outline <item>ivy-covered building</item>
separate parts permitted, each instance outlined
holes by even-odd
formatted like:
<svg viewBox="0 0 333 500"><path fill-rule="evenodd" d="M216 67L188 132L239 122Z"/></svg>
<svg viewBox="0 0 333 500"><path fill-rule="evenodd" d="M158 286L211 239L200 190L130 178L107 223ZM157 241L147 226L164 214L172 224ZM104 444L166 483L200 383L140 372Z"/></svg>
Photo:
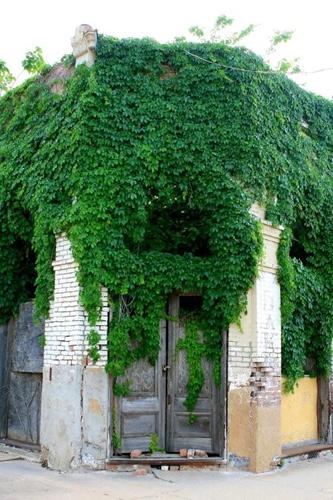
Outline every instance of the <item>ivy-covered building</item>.
<svg viewBox="0 0 333 500"><path fill-rule="evenodd" d="M72 42L75 60L68 58L0 98L0 323L0 345L6 346L7 362L0 357L0 381L7 376L9 399L0 409L0 432L7 440L13 432L10 392L14 384L33 384L29 372L42 385L40 430L29 440L41 444L43 460L51 467L64 470L84 464L95 467L114 466L135 450L150 454L164 449L173 461L180 451L208 464L239 463L258 473L276 467L288 444L332 444L333 217L332 210L333 103L302 90L285 76L272 71L253 52L216 43L195 44L182 41L163 45L151 40L120 40L98 35L89 25L80 25ZM14 352L24 329L44 344L43 362L33 369ZM45 318L45 327L33 327L30 306L19 305L34 297L35 318ZM29 321L20 320L28 309ZM34 416L38 430L39 414Z"/></svg>

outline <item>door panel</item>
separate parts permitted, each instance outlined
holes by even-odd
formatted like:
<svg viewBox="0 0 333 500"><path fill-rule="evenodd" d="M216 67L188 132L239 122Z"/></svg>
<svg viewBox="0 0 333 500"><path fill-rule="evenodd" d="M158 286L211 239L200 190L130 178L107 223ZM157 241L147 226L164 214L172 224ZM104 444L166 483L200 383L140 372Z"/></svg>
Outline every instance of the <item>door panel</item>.
<svg viewBox="0 0 333 500"><path fill-rule="evenodd" d="M220 408L219 393L213 381L213 369L212 364L206 360L201 360L205 377L205 381L194 411L197 418L193 424L189 422L190 413L184 405L186 397L186 387L188 379L188 371L185 352L181 351L176 355L176 348L178 340L185 337L185 329L178 321L169 322L168 351L171 355L168 361L170 368L168 374L168 387L167 430L167 449L171 452L178 452L180 448L199 448L211 453L220 453L220 434L222 430L219 425ZM169 314L174 317L179 315L180 296L173 296L169 303Z"/></svg>
<svg viewBox="0 0 333 500"><path fill-rule="evenodd" d="M120 381L130 380L130 397L116 398L117 415L119 415L119 419L116 424L121 438L121 452L129 452L134 449L139 449L147 452L152 434L158 434L161 448L165 448L165 403L166 397L165 390L166 386L165 379L165 372L163 372L163 367L166 363L166 322L161 320L160 331L161 339L159 356L155 366L151 365L148 360L140 360L133 364L127 371L126 375Z"/></svg>
<svg viewBox="0 0 333 500"><path fill-rule="evenodd" d="M42 374L18 373L12 372L10 378L9 400L8 423L7 438L33 444L39 443L40 408L41 404Z"/></svg>
<svg viewBox="0 0 333 500"><path fill-rule="evenodd" d="M9 323L7 331L7 371L5 385L7 398L6 411L6 438L32 444L39 444L41 399L42 383L43 349L38 339L44 334L44 322L36 326L33 320L34 312L34 305L32 301L20 305L19 313L16 319Z"/></svg>
<svg viewBox="0 0 333 500"><path fill-rule="evenodd" d="M206 360L202 361L205 380L203 387L195 408L196 421L192 424L188 421L190 414L184 405L187 393L188 371L185 351L180 351L176 354L177 341L185 336L184 327L176 321L161 321L160 328L160 352L155 367L146 360L141 360L133 364L127 371L126 376L118 382L130 380L130 397L114 398L117 418L116 425L117 431L121 437L121 453L127 453L135 449L147 451L150 443L152 434L157 434L159 438L159 446L169 452L178 453L181 448L190 448L201 449L213 454L221 454L224 433L223 422L223 414L220 395L221 389L216 387L213 381L212 364ZM180 296L172 296L169 302L169 315L175 317L179 316Z"/></svg>

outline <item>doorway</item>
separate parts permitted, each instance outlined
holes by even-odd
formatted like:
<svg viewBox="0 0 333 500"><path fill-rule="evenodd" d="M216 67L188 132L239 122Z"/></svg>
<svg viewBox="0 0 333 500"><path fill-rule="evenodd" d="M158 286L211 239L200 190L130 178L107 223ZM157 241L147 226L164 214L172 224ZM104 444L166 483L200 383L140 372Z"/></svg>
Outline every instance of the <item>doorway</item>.
<svg viewBox="0 0 333 500"><path fill-rule="evenodd" d="M180 310L192 310L201 305L201 295L180 294L171 296L168 305L168 315L173 320L163 320L160 324L160 350L158 359L154 367L146 360L139 360L129 368L124 379L130 381L130 396L114 398L115 412L113 413L115 420L115 429L120 438L120 453L128 453L135 449L148 452L153 435L158 443L159 448L169 453L178 453L181 448L191 448L204 450L209 454L222 456L224 442L224 396L225 380L223 376L221 386L217 387L213 380L213 364L204 358L202 362L204 377L204 383L195 408L195 421L190 419L190 413L184 405L187 393L188 369L185 351L176 349L178 341L185 337L185 327L178 319Z"/></svg>

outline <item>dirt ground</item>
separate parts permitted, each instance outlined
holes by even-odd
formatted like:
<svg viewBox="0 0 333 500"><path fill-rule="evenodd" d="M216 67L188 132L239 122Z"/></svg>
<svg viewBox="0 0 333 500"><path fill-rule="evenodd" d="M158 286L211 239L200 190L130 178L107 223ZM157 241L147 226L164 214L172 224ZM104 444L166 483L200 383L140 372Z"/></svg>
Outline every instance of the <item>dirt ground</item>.
<svg viewBox="0 0 333 500"><path fill-rule="evenodd" d="M153 474L137 476L132 473L99 471L60 473L42 468L39 463L0 452L0 500L88 500L111 499L124 500L151 499L208 500L212 499L231 500L266 500L270 499L289 500L333 500L333 455L286 465L275 472L257 475L243 472L208 471L164 471L158 470Z"/></svg>

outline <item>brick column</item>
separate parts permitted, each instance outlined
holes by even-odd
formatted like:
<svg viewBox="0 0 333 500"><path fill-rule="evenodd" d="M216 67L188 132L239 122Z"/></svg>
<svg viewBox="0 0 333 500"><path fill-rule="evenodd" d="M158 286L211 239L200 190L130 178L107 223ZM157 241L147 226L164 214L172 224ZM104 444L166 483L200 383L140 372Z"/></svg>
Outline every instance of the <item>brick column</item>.
<svg viewBox="0 0 333 500"><path fill-rule="evenodd" d="M76 276L78 266L73 258L70 243L64 234L56 240L56 257L53 264L55 275L54 299L51 304L49 317L45 323L45 335L46 341L44 358L41 427L41 441L43 458L51 468L64 470L84 464L97 467L105 461L108 451L109 403L109 380L104 368L107 358L107 339L108 305L106 289L101 288L102 304L101 318L95 328L100 334L100 359L94 366L88 356L87 336L89 331L86 313L80 303L79 296L80 290Z"/></svg>
<svg viewBox="0 0 333 500"><path fill-rule="evenodd" d="M241 319L241 330L235 325L231 325L229 332L228 371L229 388L228 443L230 458L242 463L255 473L272 469L281 453L280 408L281 354L280 288L276 276L277 267L276 252L279 241L280 229L274 228L268 221L262 220L262 227L264 242L264 255L260 267L259 275L253 288L249 291L247 312ZM255 215L259 216L257 209Z"/></svg>

